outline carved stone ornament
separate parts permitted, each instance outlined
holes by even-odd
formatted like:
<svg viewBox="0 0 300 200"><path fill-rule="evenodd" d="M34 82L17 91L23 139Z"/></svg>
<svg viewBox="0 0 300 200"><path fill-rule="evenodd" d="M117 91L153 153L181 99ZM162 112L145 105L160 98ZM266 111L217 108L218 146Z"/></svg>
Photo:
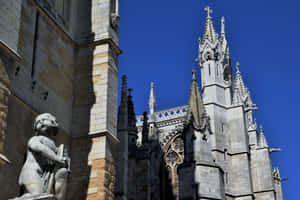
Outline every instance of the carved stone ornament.
<svg viewBox="0 0 300 200"><path fill-rule="evenodd" d="M58 132L58 124L55 117L50 114L46 113L37 116L34 123L34 136L29 139L27 150L27 156L19 177L19 186L24 189L25 193L21 197L15 198L15 200L44 199L52 199L63 200L67 186L67 180L70 173L70 160L67 154L67 151L62 144L58 148L55 144L55 137ZM41 198L46 195L47 198Z"/></svg>

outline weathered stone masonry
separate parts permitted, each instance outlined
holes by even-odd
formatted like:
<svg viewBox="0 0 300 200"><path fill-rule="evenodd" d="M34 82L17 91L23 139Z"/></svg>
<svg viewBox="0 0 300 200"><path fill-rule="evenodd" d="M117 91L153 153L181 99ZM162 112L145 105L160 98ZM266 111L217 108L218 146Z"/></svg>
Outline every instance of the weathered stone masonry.
<svg viewBox="0 0 300 200"><path fill-rule="evenodd" d="M24 161L27 140L32 132L30 127L36 113L49 112L56 116L60 124L61 141L68 144L72 160L72 174L67 195L68 199L114 199L115 169L115 147L118 142L116 138L117 122L117 89L118 55L121 51L118 47L118 0L93 0L89 1L73 0L17 0L15 1L0 1L1 14L0 49L0 60L1 66L7 75L12 97L2 96L8 100L8 111L0 116L4 122L7 114L7 133L1 128L0 146L4 143L4 151L0 150L1 155L5 155L12 163L0 167L0 181L9 180L8 184L1 189L1 199L7 199L17 195L22 191L18 187L16 174L18 174ZM1 101L4 106L7 102Z"/></svg>

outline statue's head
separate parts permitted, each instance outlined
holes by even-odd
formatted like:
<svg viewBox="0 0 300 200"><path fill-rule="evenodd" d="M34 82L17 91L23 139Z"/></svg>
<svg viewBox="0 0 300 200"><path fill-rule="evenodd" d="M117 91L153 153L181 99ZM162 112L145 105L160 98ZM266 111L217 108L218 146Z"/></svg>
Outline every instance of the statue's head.
<svg viewBox="0 0 300 200"><path fill-rule="evenodd" d="M56 136L56 135L58 131L58 124L55 117L52 115L48 113L44 113L37 116L34 123L34 130L36 135L41 135Z"/></svg>

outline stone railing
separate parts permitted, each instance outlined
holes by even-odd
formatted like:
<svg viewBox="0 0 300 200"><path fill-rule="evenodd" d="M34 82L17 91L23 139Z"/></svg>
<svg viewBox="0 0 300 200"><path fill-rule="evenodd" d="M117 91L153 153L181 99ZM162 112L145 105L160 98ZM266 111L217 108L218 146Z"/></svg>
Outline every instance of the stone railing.
<svg viewBox="0 0 300 200"><path fill-rule="evenodd" d="M156 122L160 122L174 119L179 118L186 116L187 110L188 110L188 106L186 104L185 106L181 106L173 108L160 111L156 112L155 112L153 116L151 116L151 119ZM137 121L136 122L136 126L142 126L143 122L143 116L141 115L136 117ZM149 120L149 116L150 117L148 113L148 118Z"/></svg>

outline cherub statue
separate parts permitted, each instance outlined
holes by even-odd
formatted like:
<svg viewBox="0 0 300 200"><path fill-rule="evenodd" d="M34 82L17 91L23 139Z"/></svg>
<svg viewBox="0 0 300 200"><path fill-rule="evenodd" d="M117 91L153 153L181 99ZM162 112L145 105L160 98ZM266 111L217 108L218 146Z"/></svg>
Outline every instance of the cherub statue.
<svg viewBox="0 0 300 200"><path fill-rule="evenodd" d="M19 177L19 185L23 188L25 193L20 197L15 199L25 199L39 196L43 194L52 194L59 200L63 200L64 198L67 184L67 180L69 175L70 160L62 144L60 147L56 147L55 142L55 137L58 132L58 124L55 117L50 114L46 113L37 116L34 123L34 130L35 136L31 137L28 142L27 157Z"/></svg>

